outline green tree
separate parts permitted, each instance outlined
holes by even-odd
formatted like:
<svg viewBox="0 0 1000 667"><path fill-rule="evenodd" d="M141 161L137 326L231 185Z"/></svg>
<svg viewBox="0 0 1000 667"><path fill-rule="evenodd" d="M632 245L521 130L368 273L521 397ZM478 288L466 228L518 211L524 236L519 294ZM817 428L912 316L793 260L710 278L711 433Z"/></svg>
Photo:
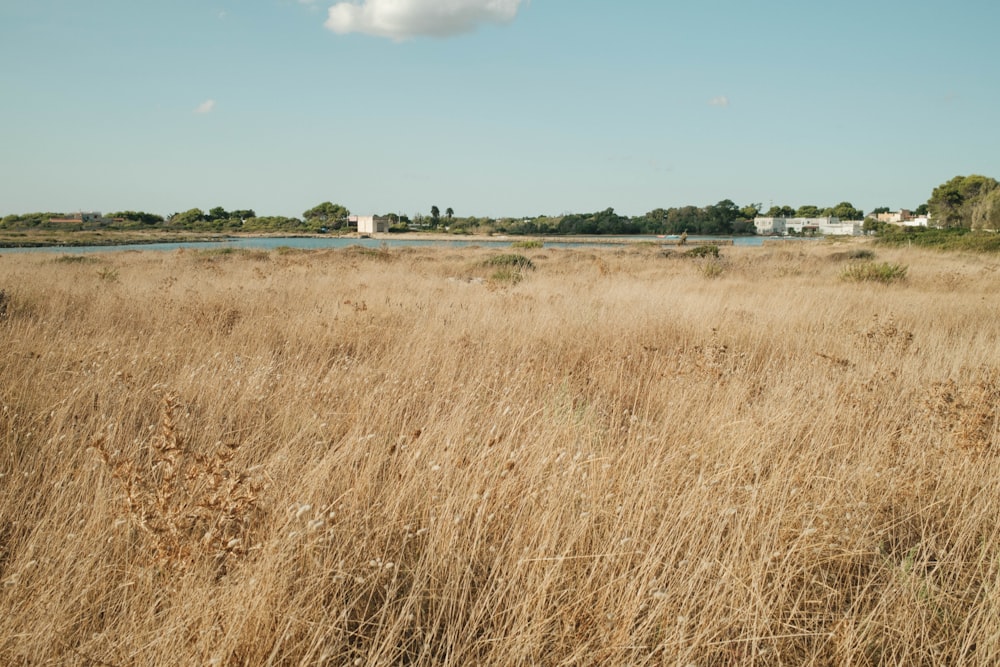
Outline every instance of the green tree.
<svg viewBox="0 0 1000 667"><path fill-rule="evenodd" d="M641 232L648 234L664 234L668 229L667 225L668 211L662 208L658 208L648 212L640 218Z"/></svg>
<svg viewBox="0 0 1000 667"><path fill-rule="evenodd" d="M210 221L215 221L228 220L230 216L226 209L220 206L218 206L209 210L206 219Z"/></svg>
<svg viewBox="0 0 1000 667"><path fill-rule="evenodd" d="M728 234L732 233L733 223L740 217L740 210L732 200L725 199L712 206L705 207L698 231L703 234Z"/></svg>
<svg viewBox="0 0 1000 667"><path fill-rule="evenodd" d="M667 217L668 225L668 233L677 234L697 231L700 223L701 209L690 205L682 207L669 209Z"/></svg>
<svg viewBox="0 0 1000 667"><path fill-rule="evenodd" d="M246 220L256 217L255 211L251 209L246 209L244 210L238 209L229 212L229 217L233 219Z"/></svg>
<svg viewBox="0 0 1000 667"><path fill-rule="evenodd" d="M790 206L785 205L781 206L771 206L767 212L765 217L771 217L786 218L795 217L795 209L792 209Z"/></svg>
<svg viewBox="0 0 1000 667"><path fill-rule="evenodd" d="M794 217L811 218L819 217L820 209L814 205L803 205L798 208Z"/></svg>
<svg viewBox="0 0 1000 667"><path fill-rule="evenodd" d="M107 214L107 217L112 219L119 218L131 222L135 222L147 225L151 225L164 222L164 218L160 215L148 213L141 211L120 211Z"/></svg>
<svg viewBox="0 0 1000 667"><path fill-rule="evenodd" d="M875 217L866 217L863 222L862 229L865 233L872 234L880 234L889 226L888 223L879 222Z"/></svg>
<svg viewBox="0 0 1000 667"><path fill-rule="evenodd" d="M320 204L304 212L303 217L308 226L312 228L329 227L327 228L339 229L347 224L347 220L350 215L350 211L344 206L327 201Z"/></svg>
<svg viewBox="0 0 1000 667"><path fill-rule="evenodd" d="M750 203L740 209L740 214L747 220L752 220L757 217L762 209L762 203Z"/></svg>
<svg viewBox="0 0 1000 667"><path fill-rule="evenodd" d="M435 226L439 223L440 217L440 210L436 205L432 205L431 210L431 217Z"/></svg>
<svg viewBox="0 0 1000 667"><path fill-rule="evenodd" d="M449 207L445 210L445 215L448 221L451 221L454 215L454 212L453 208Z"/></svg>
<svg viewBox="0 0 1000 667"><path fill-rule="evenodd" d="M930 214L937 225L949 228L971 228L973 224L974 211L981 200L1000 185L995 179L979 175L957 176L934 189L927 203Z"/></svg>
<svg viewBox="0 0 1000 667"><path fill-rule="evenodd" d="M300 231L302 227L302 222L296 218L288 218L281 216L266 216L262 217L252 217L244 219L243 226L243 230L268 231Z"/></svg>
<svg viewBox="0 0 1000 667"><path fill-rule="evenodd" d="M829 215L839 218L841 220L861 220L865 217L861 210L857 209L849 202L841 202L831 209L829 209Z"/></svg>
<svg viewBox="0 0 1000 667"><path fill-rule="evenodd" d="M174 214L170 219L169 223L174 226L190 228L204 222L205 220L205 214L200 208L193 208L183 212Z"/></svg>
<svg viewBox="0 0 1000 667"><path fill-rule="evenodd" d="M55 218L66 218L67 214L60 212L34 212L19 215L13 214L4 217L0 224L3 228L24 228L35 227L47 224L50 219Z"/></svg>
<svg viewBox="0 0 1000 667"><path fill-rule="evenodd" d="M978 201L973 210L972 229L979 230L986 230L995 231L1000 229L1000 188L994 188Z"/></svg>
<svg viewBox="0 0 1000 667"><path fill-rule="evenodd" d="M875 208L871 211L871 215L877 215L883 213L887 213L891 212L891 208L885 206Z"/></svg>

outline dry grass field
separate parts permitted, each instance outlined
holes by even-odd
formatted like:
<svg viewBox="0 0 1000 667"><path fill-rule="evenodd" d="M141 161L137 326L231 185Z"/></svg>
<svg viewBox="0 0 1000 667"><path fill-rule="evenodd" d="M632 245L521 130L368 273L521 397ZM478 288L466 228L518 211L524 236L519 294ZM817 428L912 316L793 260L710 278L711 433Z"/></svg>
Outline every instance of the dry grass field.
<svg viewBox="0 0 1000 667"><path fill-rule="evenodd" d="M1000 257L875 249L875 261L907 269L892 281L850 279L857 244L815 243L724 249L719 259L664 256L657 247L497 249L400 248L379 250L114 252L86 256L0 253L0 665L992 665L1000 662L1000 317ZM531 262L490 258L515 251Z"/></svg>

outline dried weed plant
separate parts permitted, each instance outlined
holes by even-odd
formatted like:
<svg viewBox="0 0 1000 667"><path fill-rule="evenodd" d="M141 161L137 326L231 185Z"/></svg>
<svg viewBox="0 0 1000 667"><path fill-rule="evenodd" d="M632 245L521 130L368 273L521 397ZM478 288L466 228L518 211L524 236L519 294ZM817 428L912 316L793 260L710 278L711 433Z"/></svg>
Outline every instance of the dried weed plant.
<svg viewBox="0 0 1000 667"><path fill-rule="evenodd" d="M927 407L931 420L941 432L950 436L957 447L978 453L997 453L1000 422L1000 369L992 368L975 369L963 369L958 380L953 378L940 382L935 382L930 388L931 392L927 399Z"/></svg>
<svg viewBox="0 0 1000 667"><path fill-rule="evenodd" d="M163 397L159 429L145 453L148 461L124 458L109 451L105 438L99 437L90 443L121 488L123 517L140 532L148 546L151 565L170 571L187 569L210 557L222 575L235 560L244 558L259 546L251 529L264 483L247 473L235 471L232 465L239 443L219 444L215 454L207 455L191 451L186 445L175 423L177 397L169 394Z"/></svg>

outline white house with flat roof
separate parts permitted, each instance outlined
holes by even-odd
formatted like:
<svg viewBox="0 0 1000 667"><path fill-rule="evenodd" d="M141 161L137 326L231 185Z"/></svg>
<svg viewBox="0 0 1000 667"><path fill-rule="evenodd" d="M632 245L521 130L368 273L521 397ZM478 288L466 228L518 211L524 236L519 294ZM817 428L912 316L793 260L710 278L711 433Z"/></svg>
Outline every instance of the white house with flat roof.
<svg viewBox="0 0 1000 667"><path fill-rule="evenodd" d="M862 221L841 221L835 216L808 218L797 217L793 218L763 217L758 216L753 220L758 235L776 235L783 236L790 233L803 234L832 235L862 235Z"/></svg>
<svg viewBox="0 0 1000 667"><path fill-rule="evenodd" d="M357 224L359 234L385 233L389 232L390 220L389 216L349 216L348 221Z"/></svg>

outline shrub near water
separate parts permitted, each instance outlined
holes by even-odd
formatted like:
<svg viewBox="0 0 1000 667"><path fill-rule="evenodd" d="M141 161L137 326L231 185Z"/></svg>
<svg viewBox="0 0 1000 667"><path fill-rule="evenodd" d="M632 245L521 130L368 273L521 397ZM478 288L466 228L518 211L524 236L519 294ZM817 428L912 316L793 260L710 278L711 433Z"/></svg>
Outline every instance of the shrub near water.
<svg viewBox="0 0 1000 667"><path fill-rule="evenodd" d="M528 257L518 254L503 254L491 256L483 262L488 266L495 267L507 267L519 269L526 269L530 270L535 268L533 263Z"/></svg>
<svg viewBox="0 0 1000 667"><path fill-rule="evenodd" d="M1000 663L1000 438L1000 321L987 306L1000 288L1000 273L939 252L885 248L885 261L913 267L905 290L845 289L830 248L818 245L726 250L726 280L705 280L689 262L662 260L656 250L552 249L517 290L501 290L455 277L493 270L488 249L389 249L385 257L335 250L270 254L269 262L237 254L210 263L190 252L102 255L121 275L114 283L97 280L93 266L58 263L42 255L3 255L0 282L8 307L0 322L0 665L991 665ZM960 273L959 289L942 290L941 276Z"/></svg>
<svg viewBox="0 0 1000 667"><path fill-rule="evenodd" d="M533 270L535 267L532 261L524 255L516 254L493 255L484 261L484 265L495 269L489 276L490 283L497 286L516 285L524 279L523 270Z"/></svg>
<svg viewBox="0 0 1000 667"><path fill-rule="evenodd" d="M99 260L91 256L75 255L62 255L52 260L56 262L68 264L84 264L95 263Z"/></svg>
<svg viewBox="0 0 1000 667"><path fill-rule="evenodd" d="M840 252L836 252L830 255L830 259L834 261L855 260L875 260L876 254L872 250L865 248L857 248L851 250Z"/></svg>
<svg viewBox="0 0 1000 667"><path fill-rule="evenodd" d="M689 249L684 252L684 256L691 257L702 258L707 257L718 258L720 254L718 246L712 245L701 245Z"/></svg>

